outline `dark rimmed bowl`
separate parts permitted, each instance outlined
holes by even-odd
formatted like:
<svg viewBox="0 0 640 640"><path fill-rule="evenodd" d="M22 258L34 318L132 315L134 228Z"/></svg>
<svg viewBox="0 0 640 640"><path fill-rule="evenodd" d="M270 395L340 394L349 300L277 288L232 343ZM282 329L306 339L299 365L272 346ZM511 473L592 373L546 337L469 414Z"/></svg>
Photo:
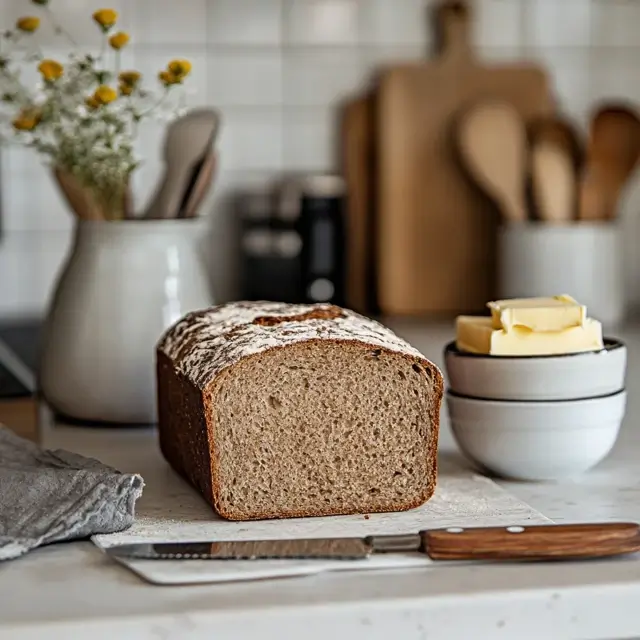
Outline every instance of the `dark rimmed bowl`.
<svg viewBox="0 0 640 640"><path fill-rule="evenodd" d="M492 356L467 353L458 350L454 341L450 343L444 349L445 363L450 390L457 394L477 399L517 401L535 401L576 400L606 396L619 392L625 387L627 356L627 347L622 341L612 338L604 338L604 349L590 352L544 356Z"/></svg>
<svg viewBox="0 0 640 640"><path fill-rule="evenodd" d="M527 481L555 480L579 475L595 466L607 456L616 442L626 409L627 392L622 390L614 394L590 399L555 401L504 401L469 398L447 391L446 399L452 433L463 454L483 471L509 478Z"/></svg>

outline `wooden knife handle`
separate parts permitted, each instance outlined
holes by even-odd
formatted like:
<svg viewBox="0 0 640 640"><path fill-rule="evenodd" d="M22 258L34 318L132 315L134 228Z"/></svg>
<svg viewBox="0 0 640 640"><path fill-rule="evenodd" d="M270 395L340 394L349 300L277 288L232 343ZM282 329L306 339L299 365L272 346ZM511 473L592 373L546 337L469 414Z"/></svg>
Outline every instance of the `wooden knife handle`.
<svg viewBox="0 0 640 640"><path fill-rule="evenodd" d="M541 560L593 558L631 553L640 550L640 525L632 523L518 526L479 528L453 528L421 531L422 549L433 560Z"/></svg>

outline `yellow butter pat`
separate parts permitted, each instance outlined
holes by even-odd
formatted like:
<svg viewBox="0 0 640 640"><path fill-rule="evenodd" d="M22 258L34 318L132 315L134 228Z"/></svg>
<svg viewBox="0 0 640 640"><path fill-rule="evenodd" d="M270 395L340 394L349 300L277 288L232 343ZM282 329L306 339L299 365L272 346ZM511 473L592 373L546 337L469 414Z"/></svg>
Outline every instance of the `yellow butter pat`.
<svg viewBox="0 0 640 640"><path fill-rule="evenodd" d="M488 303L492 316L492 325L494 329L503 329L508 332L518 327L537 332L554 332L573 327L583 326L587 318L586 307L567 295L557 295L559 296L502 300Z"/></svg>
<svg viewBox="0 0 640 640"><path fill-rule="evenodd" d="M570 327L557 331L537 332L517 325L509 331L494 328L492 318L477 316L459 316L456 321L456 345L459 350L472 353L499 356L527 356L556 355L599 350L604 348L601 323L596 320L587 318L583 325Z"/></svg>

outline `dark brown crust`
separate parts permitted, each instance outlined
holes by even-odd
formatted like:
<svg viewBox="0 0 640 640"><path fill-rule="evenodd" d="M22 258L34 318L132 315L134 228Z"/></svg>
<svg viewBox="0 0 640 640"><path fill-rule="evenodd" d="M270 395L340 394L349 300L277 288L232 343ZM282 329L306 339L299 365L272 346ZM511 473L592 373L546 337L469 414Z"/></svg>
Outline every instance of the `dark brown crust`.
<svg viewBox="0 0 640 640"><path fill-rule="evenodd" d="M362 513L359 509L292 511L286 513L260 512L248 517L225 511L220 505L219 497L221 492L218 471L213 402L218 387L222 382L227 371L221 372L203 393L186 379L176 373L170 360L164 353L157 351L159 429L160 445L163 454L172 467L200 491L207 501L222 518L234 521L349 515ZM429 360L386 349L357 340L313 339L300 344L320 343L353 344L359 347L401 356L411 363L421 365L429 374L434 393L430 415L432 430L427 454L430 461L431 473L424 493L415 500L397 503L373 510L369 506L366 513L399 512L419 507L431 498L435 491L437 480L437 455L440 421L440 411L444 388L444 380L438 368ZM251 359L264 355L264 351L246 358Z"/></svg>
<svg viewBox="0 0 640 640"><path fill-rule="evenodd" d="M211 457L209 449L208 430L206 422L206 406L202 392L183 376L176 372L170 359L159 350L156 355L157 380L158 424L159 443L162 454L169 463L177 472L198 489L209 503L213 504Z"/></svg>

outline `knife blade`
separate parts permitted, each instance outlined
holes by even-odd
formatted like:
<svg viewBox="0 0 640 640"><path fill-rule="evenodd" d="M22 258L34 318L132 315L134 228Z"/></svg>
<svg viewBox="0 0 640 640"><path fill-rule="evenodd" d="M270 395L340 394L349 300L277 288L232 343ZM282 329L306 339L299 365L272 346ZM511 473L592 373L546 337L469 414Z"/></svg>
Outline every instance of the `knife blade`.
<svg viewBox="0 0 640 640"><path fill-rule="evenodd" d="M215 560L300 559L350 560L367 558L374 553L422 552L434 560L479 560L528 561L585 559L629 554L640 550L640 524L622 523L493 527L452 528L429 530L407 535L378 535L363 537L271 540L143 543L117 545L107 548L106 553L114 559L188 560L193 559Z"/></svg>
<svg viewBox="0 0 640 640"><path fill-rule="evenodd" d="M192 542L164 543L146 543L114 546L107 549L107 553L112 556L142 559L302 559L356 559L368 557L374 551L364 538L331 538L327 539L264 540L244 541Z"/></svg>

